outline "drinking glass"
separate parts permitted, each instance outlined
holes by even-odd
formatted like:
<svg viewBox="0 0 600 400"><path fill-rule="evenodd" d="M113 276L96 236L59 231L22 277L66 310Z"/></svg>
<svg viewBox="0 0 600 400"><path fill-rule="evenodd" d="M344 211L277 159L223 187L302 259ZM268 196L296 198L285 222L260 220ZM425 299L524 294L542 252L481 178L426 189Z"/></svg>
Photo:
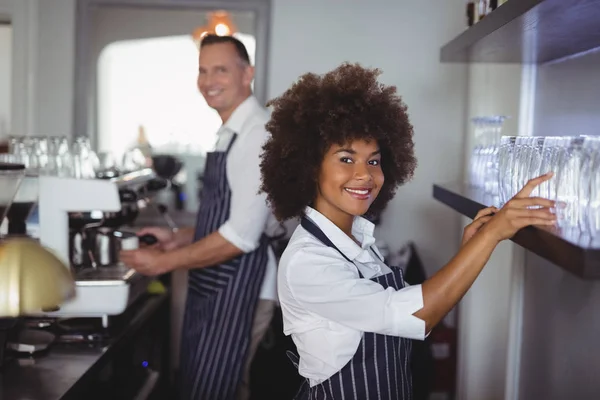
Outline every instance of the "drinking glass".
<svg viewBox="0 0 600 400"><path fill-rule="evenodd" d="M527 169L524 178L525 184L530 180L535 178L541 175L540 171L542 160L542 155L544 143L546 138L541 136L533 136L528 143L528 151ZM538 185L532 192L531 197L538 197L540 190Z"/></svg>
<svg viewBox="0 0 600 400"><path fill-rule="evenodd" d="M99 168L100 164L99 160L95 152L91 148L89 138L82 136L77 136L74 141L72 150L73 166L73 174L75 178L91 179L96 177L96 172Z"/></svg>
<svg viewBox="0 0 600 400"><path fill-rule="evenodd" d="M586 136L583 143L582 156L580 167L580 179L578 187L578 202L575 206L579 208L578 213L578 226L581 232L585 234L589 234L591 230L589 223L590 201L591 187L592 183L593 167L594 160L600 148L600 137L590 136Z"/></svg>
<svg viewBox="0 0 600 400"><path fill-rule="evenodd" d="M525 143L528 137L521 136L517 136L515 140L513 158L512 157L511 174L510 191L508 194L508 198L512 198L523 186L520 181L519 177L521 176L521 169L524 167L521 163L522 158L521 154L525 148Z"/></svg>
<svg viewBox="0 0 600 400"><path fill-rule="evenodd" d="M484 144L484 138L482 134L483 119L479 117L476 117L471 119L474 129L474 144L471 156L470 164L469 181L472 187L481 187L481 175L480 177L481 165L480 167L483 152L485 147Z"/></svg>
<svg viewBox="0 0 600 400"><path fill-rule="evenodd" d="M502 136L500 143L498 154L498 171L499 193L499 203L502 207L511 197L512 168L514 151L516 136Z"/></svg>
<svg viewBox="0 0 600 400"><path fill-rule="evenodd" d="M73 170L73 161L69 151L68 140L66 137L59 136L55 137L50 137L48 144L48 164L46 169L48 174L60 177L71 177L74 175Z"/></svg>
<svg viewBox="0 0 600 400"><path fill-rule="evenodd" d="M502 125L506 117L500 116L493 116L485 118L485 134L488 139L485 164L483 169L484 189L486 194L489 194L495 197L499 196L499 182L498 178L499 172L499 154L500 141L502 134Z"/></svg>
<svg viewBox="0 0 600 400"><path fill-rule="evenodd" d="M580 219L579 194L579 187L582 178L581 173L581 167L584 157L584 147L585 137L578 136L570 139L567 146L561 151L558 166L556 184L556 199L562 203L556 210L558 219L558 226L569 228L577 227Z"/></svg>
<svg viewBox="0 0 600 400"><path fill-rule="evenodd" d="M587 225L591 237L596 238L600 237L600 152L598 149L591 157L590 174L589 197L587 212Z"/></svg>

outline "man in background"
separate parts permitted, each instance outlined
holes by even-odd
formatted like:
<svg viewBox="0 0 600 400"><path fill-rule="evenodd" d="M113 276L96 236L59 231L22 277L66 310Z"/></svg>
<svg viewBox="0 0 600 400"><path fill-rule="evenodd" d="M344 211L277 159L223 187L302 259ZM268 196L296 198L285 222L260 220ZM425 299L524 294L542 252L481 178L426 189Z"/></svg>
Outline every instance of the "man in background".
<svg viewBox="0 0 600 400"><path fill-rule="evenodd" d="M208 35L200 43L198 87L209 106L217 111L224 123L218 132L218 139L215 151L207 154L200 204L195 228L186 228L175 231L156 227L142 229L138 235L153 234L159 241L158 245L150 248L121 252L121 259L127 265L146 275L157 275L180 269L189 269L188 289L182 333L180 364L181 398L185 400L249 399L249 370L252 357L272 318L276 297L276 261L265 232L268 220L272 217L264 194L259 195L260 177L259 162L263 144L269 135L264 127L270 116L252 94L251 85L255 74L243 43L233 37Z"/></svg>

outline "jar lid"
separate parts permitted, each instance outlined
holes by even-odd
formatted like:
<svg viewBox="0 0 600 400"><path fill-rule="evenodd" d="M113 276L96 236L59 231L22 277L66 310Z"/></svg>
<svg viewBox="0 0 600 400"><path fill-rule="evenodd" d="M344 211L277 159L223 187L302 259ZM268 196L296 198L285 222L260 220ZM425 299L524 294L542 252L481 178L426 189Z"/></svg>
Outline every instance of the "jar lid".
<svg viewBox="0 0 600 400"><path fill-rule="evenodd" d="M24 170L26 165L14 163L10 163L0 162L0 171L15 170Z"/></svg>

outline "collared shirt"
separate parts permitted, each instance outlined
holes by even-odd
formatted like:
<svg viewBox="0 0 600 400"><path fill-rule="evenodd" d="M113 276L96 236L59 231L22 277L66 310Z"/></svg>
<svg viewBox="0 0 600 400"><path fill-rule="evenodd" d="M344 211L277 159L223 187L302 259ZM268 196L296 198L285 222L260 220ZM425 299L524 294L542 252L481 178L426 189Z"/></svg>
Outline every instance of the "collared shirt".
<svg viewBox="0 0 600 400"><path fill-rule="evenodd" d="M270 117L266 109L262 107L254 96L250 96L243 103L239 105L219 131L215 151L226 151L234 133L238 135L227 157L226 173L231 192L230 214L228 220L217 230L223 237L244 252L251 252L257 248L262 234L266 231L268 222L274 218L270 209L267 204L265 194L257 194L261 183L260 166L260 156L263 146L269 135L265 126ZM260 299L267 299L276 300L276 260L272 251L269 247L269 257L260 295Z"/></svg>
<svg viewBox="0 0 600 400"><path fill-rule="evenodd" d="M352 228L352 235L360 242L360 246L349 237L331 221L314 209L307 207L305 213L324 233L339 250L353 262L348 261L336 250L325 245L301 226L297 227L280 261L278 273L278 293L283 315L284 333L292 336L300 357L299 373L310 380L311 386L321 383L342 369L354 355L358 348L364 332L370 332L421 340L425 339L425 322L412 314L424 307L421 285L408 286L400 290L386 289L369 279L392 271L380 260L373 233L375 225L363 218L356 216Z"/></svg>

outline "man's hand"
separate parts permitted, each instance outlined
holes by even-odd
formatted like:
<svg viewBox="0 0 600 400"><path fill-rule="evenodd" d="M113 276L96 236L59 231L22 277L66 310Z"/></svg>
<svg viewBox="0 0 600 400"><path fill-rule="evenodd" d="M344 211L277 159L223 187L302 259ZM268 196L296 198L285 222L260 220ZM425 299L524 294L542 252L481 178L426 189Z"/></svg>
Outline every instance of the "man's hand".
<svg viewBox="0 0 600 400"><path fill-rule="evenodd" d="M146 276L157 276L171 271L172 269L166 261L165 253L155 248L143 248L145 249L129 250L124 250L120 252L120 260L127 266Z"/></svg>
<svg viewBox="0 0 600 400"><path fill-rule="evenodd" d="M184 228L177 231L174 231L168 228L162 227L146 227L139 230L137 234L139 236L150 234L157 238L158 242L155 246L165 251L170 251L191 244L193 236L193 229L188 228Z"/></svg>
<svg viewBox="0 0 600 400"><path fill-rule="evenodd" d="M158 245L135 250L120 251L120 260L127 266L135 270L144 275L153 276L173 271L179 269L186 269L203 268L218 265L239 256L244 252L228 241L216 231L198 241L186 246L181 246L174 250L166 251L162 251Z"/></svg>

